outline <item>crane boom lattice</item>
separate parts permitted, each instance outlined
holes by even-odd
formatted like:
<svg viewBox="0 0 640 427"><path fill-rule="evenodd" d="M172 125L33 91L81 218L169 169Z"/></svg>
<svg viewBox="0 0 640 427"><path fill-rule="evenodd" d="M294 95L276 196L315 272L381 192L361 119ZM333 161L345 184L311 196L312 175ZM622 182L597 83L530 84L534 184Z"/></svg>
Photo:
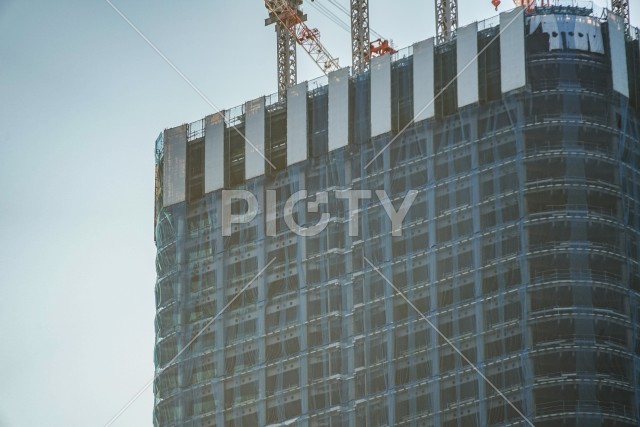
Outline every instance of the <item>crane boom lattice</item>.
<svg viewBox="0 0 640 427"><path fill-rule="evenodd" d="M297 67L295 49L295 43L299 44L309 55L324 74L339 69L338 59L333 58L319 40L320 35L318 30L309 28L305 23L306 17L301 10L302 0L265 0L265 5L269 12L269 18L265 21L265 25L276 24L276 30L278 37L278 92L281 97L286 96L286 88L297 84Z"/></svg>

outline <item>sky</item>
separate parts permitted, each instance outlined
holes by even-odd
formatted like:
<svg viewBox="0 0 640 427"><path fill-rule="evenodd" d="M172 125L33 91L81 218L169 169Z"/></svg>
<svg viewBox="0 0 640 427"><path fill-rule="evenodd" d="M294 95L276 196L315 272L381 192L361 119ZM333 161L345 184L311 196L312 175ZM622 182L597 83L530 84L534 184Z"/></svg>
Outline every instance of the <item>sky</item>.
<svg viewBox="0 0 640 427"><path fill-rule="evenodd" d="M0 0L0 279L0 426L104 426L153 377L155 253L153 234L154 166L154 142L161 130L203 118L215 111L103 0ZM135 0L110 0L218 108L227 109L276 91L276 42L273 27L263 27L266 10L260 0ZM370 1L370 26L400 48L435 35L434 0ZM350 65L350 34L329 20L307 1L308 26L319 28L324 46L346 66ZM115 421L114 426L152 426L153 395L150 387ZM460 26L496 15L489 0L459 0ZM313 62L298 48L298 81L311 80L321 75ZM511 9L511 1L504 0L501 10ZM639 27L640 9L631 20ZM315 0L338 12L327 0ZM336 0L347 8L349 0Z"/></svg>

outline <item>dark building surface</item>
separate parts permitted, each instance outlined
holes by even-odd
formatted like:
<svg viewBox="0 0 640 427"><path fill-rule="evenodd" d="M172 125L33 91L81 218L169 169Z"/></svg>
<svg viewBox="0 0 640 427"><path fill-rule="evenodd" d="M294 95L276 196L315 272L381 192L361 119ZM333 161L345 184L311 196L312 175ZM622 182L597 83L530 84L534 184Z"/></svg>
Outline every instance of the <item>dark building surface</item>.
<svg viewBox="0 0 640 427"><path fill-rule="evenodd" d="M533 15L502 14L501 25L460 30L457 41L435 46L427 43L372 65L372 71L349 78L345 99L332 98L338 79L302 93L305 115L303 160L292 163L293 150L287 102L264 102L262 111L249 104L224 125L218 116L165 131L157 143L156 239L158 251L156 368L154 426L262 425L357 426L522 426L529 425L459 354L453 345L536 426L639 426L640 376L639 155L640 50L636 36L625 39L616 18L598 19L589 9L548 7ZM376 196L360 202L358 236L349 236L348 204L334 193L346 189L385 190L397 208L410 189L418 194L403 223L401 236L391 236L391 222ZM327 190L330 199L317 215L303 212L304 202L295 206L297 223L313 225L324 211L332 214L327 228L317 236L301 237L288 229L283 218L285 200L305 188L310 195ZM235 226L230 237L221 234L222 187L249 190L260 202L256 217L251 223ZM255 167L242 136L231 125L247 135L253 132L250 111L259 111L264 120L263 151L277 169L250 177ZM447 86L461 69L470 33L477 38L477 72L463 74ZM348 112L348 143L334 138L331 110L341 106ZM267 236L268 209L264 207L266 190L277 190L276 236ZM365 260L370 260L422 313L416 312ZM421 78L436 97L433 104L419 103ZM524 54L520 65L508 48L515 33ZM221 160L206 154L217 146L206 138L219 130ZM527 72L523 85L517 85L519 69ZM517 32L504 36L512 18ZM239 203L232 206L233 212L247 208ZM451 341L446 341L429 322Z"/></svg>

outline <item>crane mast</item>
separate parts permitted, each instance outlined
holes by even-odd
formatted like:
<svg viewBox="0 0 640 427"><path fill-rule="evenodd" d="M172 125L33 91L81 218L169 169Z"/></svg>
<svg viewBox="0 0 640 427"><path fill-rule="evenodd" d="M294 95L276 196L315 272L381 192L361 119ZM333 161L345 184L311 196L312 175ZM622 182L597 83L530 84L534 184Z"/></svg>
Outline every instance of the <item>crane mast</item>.
<svg viewBox="0 0 640 427"><path fill-rule="evenodd" d="M630 21L629 0L612 0L611 4L612 8L612 12L622 17L624 21L625 30L625 34L629 37L631 28Z"/></svg>
<svg viewBox="0 0 640 427"><path fill-rule="evenodd" d="M443 43L451 40L458 27L458 13L457 0L436 0L436 35L437 43Z"/></svg>
<svg viewBox="0 0 640 427"><path fill-rule="evenodd" d="M371 43L370 38L369 15L369 0L350 0L351 22L352 61L353 72L356 74L363 72L369 69L369 62L371 58L387 54L396 52L388 40L379 38Z"/></svg>
<svg viewBox="0 0 640 427"><path fill-rule="evenodd" d="M277 42L278 92L280 99L284 99L286 95L286 90L297 83L297 71L296 44L298 44L306 51L323 73L327 74L331 71L339 69L338 59L333 58L319 40L320 35L318 30L309 28L305 23L307 16L301 11L302 0L265 0L265 6L269 12L269 16L265 21L266 26L276 24Z"/></svg>
<svg viewBox="0 0 640 427"><path fill-rule="evenodd" d="M352 66L354 74L360 73L366 71L369 67L370 45L369 12L369 5L368 0L351 0L350 4L351 16L351 31L352 53Z"/></svg>

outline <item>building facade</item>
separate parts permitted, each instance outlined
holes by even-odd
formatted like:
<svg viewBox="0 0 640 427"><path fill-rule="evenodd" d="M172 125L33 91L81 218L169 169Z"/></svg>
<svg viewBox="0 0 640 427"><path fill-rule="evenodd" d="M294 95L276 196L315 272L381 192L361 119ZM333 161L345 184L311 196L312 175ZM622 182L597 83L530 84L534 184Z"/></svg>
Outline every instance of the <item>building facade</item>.
<svg viewBox="0 0 640 427"><path fill-rule="evenodd" d="M615 15L601 16L590 9L549 7L527 16L518 8L493 20L460 28L454 41L438 45L430 38L396 54L373 59L369 72L351 77L347 68L330 74L327 82L303 83L289 89L286 101L266 96L195 123L165 130L156 142L156 195L155 236L157 244L155 426L164 426L520 426L548 426L640 425L640 235L640 116L640 49L637 34L625 36L623 23ZM319 235L304 237L290 230L284 218L286 200L299 190L329 194L317 213L307 213L302 202L292 208L296 222L307 227L317 223L326 212L331 219ZM234 224L228 237L222 232L223 189L244 189L257 197L257 207L236 200L229 211L256 215L248 224ZM375 191L383 189L397 208L410 190L418 192L397 237ZM356 233L349 233L355 214L338 194L348 189L371 190L375 195L358 203ZM266 201L268 190L275 190L275 210ZM411 307L390 282L416 307Z"/></svg>

